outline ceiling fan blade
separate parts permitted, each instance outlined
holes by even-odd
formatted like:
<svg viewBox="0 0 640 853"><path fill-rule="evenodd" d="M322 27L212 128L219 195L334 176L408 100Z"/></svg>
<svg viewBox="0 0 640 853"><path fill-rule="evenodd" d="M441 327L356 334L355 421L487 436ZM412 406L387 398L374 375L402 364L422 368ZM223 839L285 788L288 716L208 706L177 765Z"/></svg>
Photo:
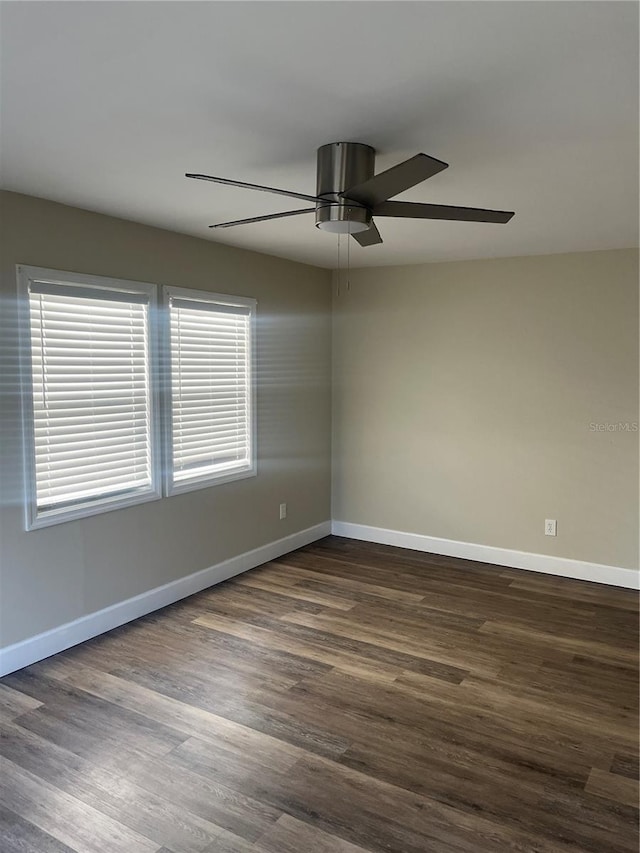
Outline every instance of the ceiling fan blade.
<svg viewBox="0 0 640 853"><path fill-rule="evenodd" d="M343 197L360 203L371 208L431 177L444 169L448 168L448 164L424 154L420 153L411 158L376 175L363 183L350 188L339 194Z"/></svg>
<svg viewBox="0 0 640 853"><path fill-rule="evenodd" d="M514 212L455 206L428 204L405 202L386 201L376 206L373 211L373 215L391 217L462 221L496 223L506 223L514 216Z"/></svg>
<svg viewBox="0 0 640 853"><path fill-rule="evenodd" d="M302 209L277 213L273 214L249 218L211 225L208 228L225 228L240 225L248 224L287 217L307 213L315 212L316 208L308 208L306 209Z"/></svg>
<svg viewBox="0 0 640 853"><path fill-rule="evenodd" d="M355 233L351 235L359 244L360 246L365 247L383 243L381 236L374 222L372 221L368 230Z"/></svg>
<svg viewBox="0 0 640 853"><path fill-rule="evenodd" d="M266 192L300 199L314 202L322 200L315 196L274 188L234 180L206 175L190 173L186 173L184 177L195 179L243 188Z"/></svg>

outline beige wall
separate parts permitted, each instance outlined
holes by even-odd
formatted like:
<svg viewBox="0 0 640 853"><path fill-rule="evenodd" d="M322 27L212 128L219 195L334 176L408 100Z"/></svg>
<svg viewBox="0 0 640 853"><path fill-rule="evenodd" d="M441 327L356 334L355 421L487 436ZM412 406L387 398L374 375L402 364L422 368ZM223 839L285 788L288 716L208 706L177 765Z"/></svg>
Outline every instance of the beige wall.
<svg viewBox="0 0 640 853"><path fill-rule="evenodd" d="M8 645L330 518L330 276L329 272L15 194L1 194L0 292L2 315L0 366L3 370L0 433L2 437L0 531L0 646ZM258 476L27 533L24 529L20 416L15 313L16 263L251 296L258 299ZM288 502L288 519L279 522L278 504Z"/></svg>
<svg viewBox="0 0 640 853"><path fill-rule="evenodd" d="M359 270L351 272L351 289L334 296L334 456L333 519L479 544L559 556L629 568L638 568L638 432L593 432L589 425L638 422L638 251L624 250ZM557 538L543 536L544 518L558 519Z"/></svg>

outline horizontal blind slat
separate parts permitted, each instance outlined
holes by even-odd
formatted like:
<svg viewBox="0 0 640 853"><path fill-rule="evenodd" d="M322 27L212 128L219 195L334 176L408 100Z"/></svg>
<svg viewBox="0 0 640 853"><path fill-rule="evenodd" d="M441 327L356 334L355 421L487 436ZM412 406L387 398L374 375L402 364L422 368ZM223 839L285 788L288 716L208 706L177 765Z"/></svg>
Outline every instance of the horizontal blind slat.
<svg viewBox="0 0 640 853"><path fill-rule="evenodd" d="M188 418L181 419L181 424L175 426L175 430L184 432L186 430L191 431L198 430L202 431L204 429L217 426L222 427L228 427L233 426L237 429L241 428L245 420L245 414L240 412L235 414L231 413L223 415L219 415L206 417Z"/></svg>
<svg viewBox="0 0 640 853"><path fill-rule="evenodd" d="M149 304L149 295L136 291L132 291L101 288L90 285L81 285L40 280L33 280L30 286L30 292L35 295L43 295L47 297L49 302L54 304L60 301L68 301L72 299L78 301L86 300L93 303L95 300L133 304Z"/></svg>
<svg viewBox="0 0 640 853"><path fill-rule="evenodd" d="M248 454L243 456L222 456L213 461L202 460L198 459L191 465L186 465L175 470L174 477L177 480L185 481L189 479L201 478L205 474L212 475L222 471L247 469L250 465L250 459Z"/></svg>
<svg viewBox="0 0 640 853"><path fill-rule="evenodd" d="M103 434L99 432L83 434L79 437L66 435L58 436L51 433L42 435L36 453L36 457L45 453L50 455L67 453L86 454L91 448L103 448L107 450L111 447L130 444L134 442L138 443L142 440L147 440L146 424L140 424L130 429L111 430Z"/></svg>
<svg viewBox="0 0 640 853"><path fill-rule="evenodd" d="M188 458L212 458L223 451L228 452L244 452L247 443L242 442L221 440L220 442L210 442L204 441L200 443L195 442L181 445L179 442L180 454L179 464L181 464Z"/></svg>
<svg viewBox="0 0 640 853"><path fill-rule="evenodd" d="M70 478L77 482L82 475L89 475L94 482L99 480L104 481L104 477L99 476L105 467L105 463L109 463L110 477L120 473L140 470L144 471L143 465L136 465L131 462L127 450L117 454L108 455L104 454L96 455L94 464L71 464L67 465L61 461L56 464L45 462L39 463L36 467L36 472L48 472L57 474L57 480L60 484L64 478Z"/></svg>
<svg viewBox="0 0 640 853"><path fill-rule="evenodd" d="M134 472L128 472L108 478L102 478L98 481L91 475L75 480L73 484L69 482L62 482L55 486L44 488L38 492L38 497L47 498L49 504L56 502L65 502L80 491L86 491L97 494L110 492L116 490L131 489L146 485L151 481L142 468L137 476Z"/></svg>

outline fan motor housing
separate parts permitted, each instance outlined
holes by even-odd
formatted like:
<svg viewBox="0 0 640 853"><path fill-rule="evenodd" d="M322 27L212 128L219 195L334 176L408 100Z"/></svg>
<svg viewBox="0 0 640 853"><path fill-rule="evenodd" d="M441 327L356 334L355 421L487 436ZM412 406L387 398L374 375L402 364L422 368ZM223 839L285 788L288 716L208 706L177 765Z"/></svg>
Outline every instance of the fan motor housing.
<svg viewBox="0 0 640 853"><path fill-rule="evenodd" d="M370 226L372 217L371 212L362 204L342 198L339 194L349 188L360 184L373 177L375 168L375 151L370 145L348 142L337 142L321 146L317 152L317 176L316 195L327 202L316 204L316 226L323 230L335 233L355 233L367 230Z"/></svg>

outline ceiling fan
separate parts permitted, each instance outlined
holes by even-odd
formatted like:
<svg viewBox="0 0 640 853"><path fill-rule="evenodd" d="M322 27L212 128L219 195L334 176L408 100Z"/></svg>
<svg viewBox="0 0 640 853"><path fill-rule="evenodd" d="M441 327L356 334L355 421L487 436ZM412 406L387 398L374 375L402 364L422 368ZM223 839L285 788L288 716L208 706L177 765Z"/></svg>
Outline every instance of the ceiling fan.
<svg viewBox="0 0 640 853"><path fill-rule="evenodd" d="M311 207L211 225L210 228L223 228L315 212L315 223L318 228L332 233L349 234L363 247L383 242L372 217L414 218L499 223L506 223L514 216L513 212L454 206L395 201L389 199L429 178L448 167L447 163L422 153L375 175L375 150L367 144L348 142L336 142L321 146L317 151L317 179L316 196L228 179L200 174L187 173L186 177L282 195L315 203Z"/></svg>

